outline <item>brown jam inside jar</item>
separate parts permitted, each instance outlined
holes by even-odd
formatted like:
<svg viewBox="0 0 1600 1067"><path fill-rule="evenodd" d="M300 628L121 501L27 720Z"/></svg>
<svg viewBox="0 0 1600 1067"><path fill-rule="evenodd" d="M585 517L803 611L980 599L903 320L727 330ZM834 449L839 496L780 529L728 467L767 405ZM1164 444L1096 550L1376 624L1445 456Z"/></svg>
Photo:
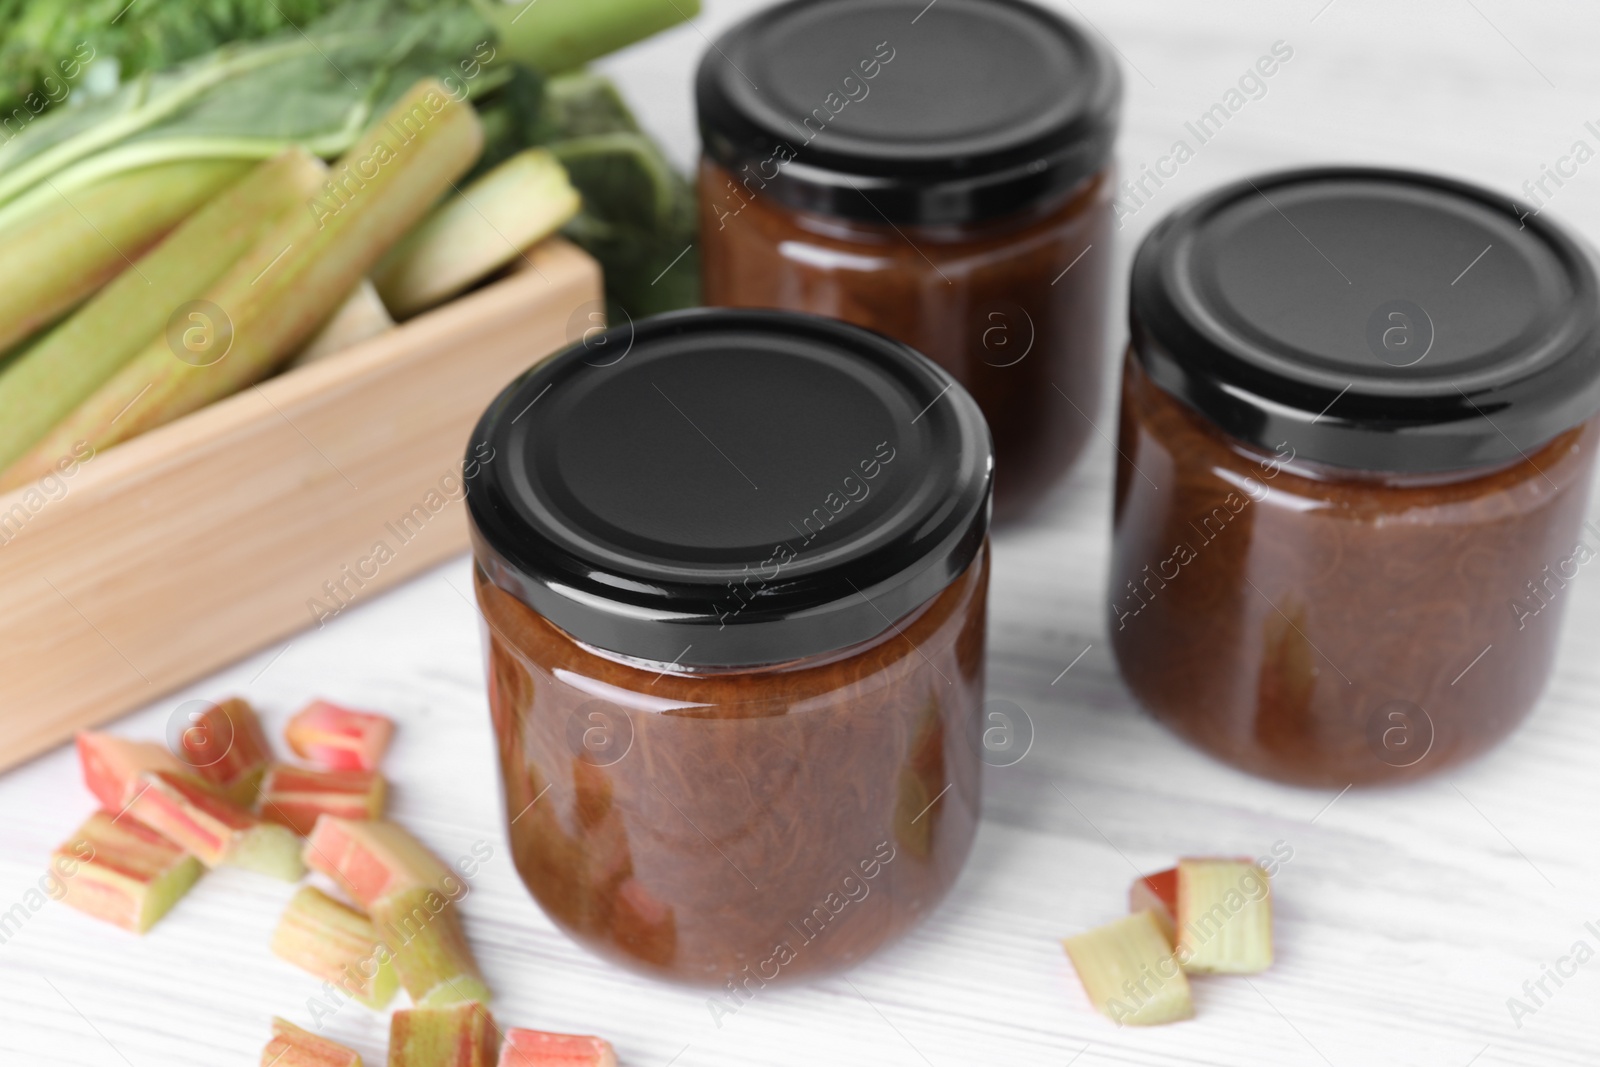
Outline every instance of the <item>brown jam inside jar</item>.
<svg viewBox="0 0 1600 1067"><path fill-rule="evenodd" d="M950 377L903 345L842 323L784 312L703 310L656 317L610 331L531 370L504 392L481 421L471 449L482 461L469 483L478 601L485 624L489 683L513 858L528 888L557 926L601 957L661 978L740 991L848 967L911 929L937 905L962 870L978 820L988 555L985 545L992 451L979 409Z"/></svg>
<svg viewBox="0 0 1600 1067"><path fill-rule="evenodd" d="M1419 778L1492 749L1526 717L1543 690L1556 653L1566 586L1600 551L1600 529L1583 523L1600 430L1600 322L1593 254L1546 221L1520 226L1493 195L1457 183L1398 172L1331 169L1262 177L1209 195L1157 228L1136 258L1131 313L1135 333L1123 380L1109 628L1125 681L1147 709L1191 743L1244 771L1292 783L1333 787Z"/></svg>
<svg viewBox="0 0 1600 1067"><path fill-rule="evenodd" d="M1116 65L1088 36L1049 12L1019 0L948 0L931 9L915 0L812 0L775 6L736 27L707 52L698 74L697 95L705 151L699 174L703 290L708 305L796 309L839 318L902 340L938 363L973 394L991 426L997 454L995 514L1004 519L1027 510L1067 471L1090 435L1101 392L1114 194L1109 161L1121 94Z"/></svg>
<svg viewBox="0 0 1600 1067"><path fill-rule="evenodd" d="M824 974L856 963L919 923L954 884L970 848L978 816L979 759L969 742L971 710L982 703L987 554L935 600L871 640L833 653L766 667L690 672L620 658L583 645L478 574L478 596L488 628L489 668L513 854L520 874L548 915L574 938L622 965L688 982L736 986Z"/></svg>
<svg viewBox="0 0 1600 1067"><path fill-rule="evenodd" d="M1132 357L1124 381L1112 595L1112 638L1129 688L1170 728L1206 751L1254 775L1332 787L1425 774L1462 762L1491 748L1517 726L1544 687L1557 648L1562 591L1583 562L1600 556L1600 532L1582 528L1600 426L1593 418L1519 461L1486 474L1439 482L1373 478L1327 468L1302 472L1282 456L1242 448L1150 381ZM1162 488L1150 489L1139 470Z"/></svg>

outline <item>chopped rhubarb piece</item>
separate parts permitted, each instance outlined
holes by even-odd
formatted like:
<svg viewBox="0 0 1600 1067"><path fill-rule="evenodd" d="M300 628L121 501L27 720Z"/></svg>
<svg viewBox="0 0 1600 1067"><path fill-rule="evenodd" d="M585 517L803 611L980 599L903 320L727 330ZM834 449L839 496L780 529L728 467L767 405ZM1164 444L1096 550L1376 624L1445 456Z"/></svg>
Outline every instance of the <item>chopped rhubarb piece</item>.
<svg viewBox="0 0 1600 1067"><path fill-rule="evenodd" d="M379 900L398 891L420 888L445 891L456 884L449 868L403 828L383 820L353 820L324 815L317 820L304 848L304 860L309 867L329 876L359 904L369 910Z"/></svg>
<svg viewBox="0 0 1600 1067"><path fill-rule="evenodd" d="M498 1067L616 1067L617 1059L610 1043L598 1037L560 1034L513 1028L506 1031Z"/></svg>
<svg viewBox="0 0 1600 1067"><path fill-rule="evenodd" d="M393 722L380 714L352 710L319 699L295 714L286 728L286 739L295 753L325 768L335 770L376 770L392 736Z"/></svg>
<svg viewBox="0 0 1600 1067"><path fill-rule="evenodd" d="M355 821L324 815L318 819L303 851L306 864L331 877L358 903L369 911L380 937L390 947L400 982L417 1004L437 1004L490 999L471 953L453 905L462 885L446 866L403 828L386 821Z"/></svg>
<svg viewBox="0 0 1600 1067"><path fill-rule="evenodd" d="M1212 859L1181 859L1178 868L1178 931L1177 952L1186 972L1252 974L1265 970L1273 960L1270 883L1264 871L1250 860Z"/></svg>
<svg viewBox="0 0 1600 1067"><path fill-rule="evenodd" d="M1177 867L1169 869L1135 880L1129 888L1129 912L1150 911L1165 935L1170 946L1176 941L1177 886Z"/></svg>
<svg viewBox="0 0 1600 1067"><path fill-rule="evenodd" d="M352 820L373 820L381 816L386 790L384 779L375 771L325 771L275 764L268 771L261 785L258 810L263 819L286 826L304 836L310 836L319 815L325 814Z"/></svg>
<svg viewBox="0 0 1600 1067"><path fill-rule="evenodd" d="M238 837L233 848L222 862L226 865L254 871L287 882L297 882L306 874L306 868L301 857L302 841L292 830L276 824L260 822Z"/></svg>
<svg viewBox="0 0 1600 1067"><path fill-rule="evenodd" d="M1156 1025L1190 1018L1194 1013L1188 981L1156 919L1147 911L1142 911L1065 940L1063 944L1091 1003L1099 1012L1120 1025Z"/></svg>
<svg viewBox="0 0 1600 1067"><path fill-rule="evenodd" d="M371 916L381 939L389 946L400 982L414 1003L422 1007L491 1000L491 995L473 957L453 901L434 889L414 888L387 895L372 905Z"/></svg>
<svg viewBox="0 0 1600 1067"><path fill-rule="evenodd" d="M242 807L254 805L258 787L272 757L270 747L255 711L243 699L231 698L208 706L188 722L172 741L178 757L196 773Z"/></svg>
<svg viewBox="0 0 1600 1067"><path fill-rule="evenodd" d="M82 773L86 785L102 806L115 814L120 813L142 788L138 777L148 771L181 774L189 773L189 769L161 745L155 743L131 741L106 734L85 731L78 734L76 740Z"/></svg>
<svg viewBox="0 0 1600 1067"><path fill-rule="evenodd" d="M387 948L381 944L372 921L367 916L331 898L316 888L306 887L299 890L283 914L271 942L272 951L281 958L326 981L342 988L371 1008L382 1010L398 990L398 980Z"/></svg>
<svg viewBox="0 0 1600 1067"><path fill-rule="evenodd" d="M203 871L199 862L176 845L127 815L119 819L105 810L92 815L69 840L54 851L51 863L53 873L64 887L62 899L68 906L136 933L145 933L191 888Z"/></svg>
<svg viewBox="0 0 1600 1067"><path fill-rule="evenodd" d="M495 1067L498 1038L496 1028L487 1008L482 1003L463 1003L446 1007L428 1007L397 1011L391 1018L388 1067Z"/></svg>
<svg viewBox="0 0 1600 1067"><path fill-rule="evenodd" d="M263 1050L259 1067L361 1067L361 1058L355 1051L304 1030L280 1018L273 1017L273 1037Z"/></svg>
<svg viewBox="0 0 1600 1067"><path fill-rule="evenodd" d="M299 857L299 841L287 828L263 822L204 783L187 775L147 771L139 777L140 788L128 808L129 814L191 853L209 867L226 864L254 870L295 882L305 871Z"/></svg>

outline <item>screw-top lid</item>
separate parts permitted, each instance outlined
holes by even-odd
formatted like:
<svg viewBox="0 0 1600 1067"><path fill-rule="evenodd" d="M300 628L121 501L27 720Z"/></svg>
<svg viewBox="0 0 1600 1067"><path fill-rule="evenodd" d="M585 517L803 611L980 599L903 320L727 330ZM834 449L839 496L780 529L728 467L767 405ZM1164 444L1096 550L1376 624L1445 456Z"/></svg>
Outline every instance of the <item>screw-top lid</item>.
<svg viewBox="0 0 1600 1067"><path fill-rule="evenodd" d="M1107 165L1122 97L1119 72L1109 54L1075 25L1021 0L795 0L771 8L737 25L706 52L697 75L697 101L705 152L737 178L743 195L771 195L795 208L879 222L910 223L965 222L1012 213L1069 188Z"/></svg>
<svg viewBox="0 0 1600 1067"><path fill-rule="evenodd" d="M1272 451L1287 442L1302 459L1379 472L1437 472L1493 465L1517 459L1600 411L1600 290L1593 253L1554 223L1509 199L1461 182L1401 171L1356 168L1280 172L1223 187L1167 217L1143 242L1134 262L1130 312L1137 356L1155 381L1241 441Z"/></svg>
<svg viewBox="0 0 1600 1067"><path fill-rule="evenodd" d="M841 648L873 637L939 593L971 564L987 532L993 456L988 429L973 399L943 370L905 345L838 321L789 312L706 309L662 315L597 335L530 369L504 390L480 420L469 448L468 502L478 559L491 580L570 634L594 646L644 659L697 666L737 666L780 662Z"/></svg>

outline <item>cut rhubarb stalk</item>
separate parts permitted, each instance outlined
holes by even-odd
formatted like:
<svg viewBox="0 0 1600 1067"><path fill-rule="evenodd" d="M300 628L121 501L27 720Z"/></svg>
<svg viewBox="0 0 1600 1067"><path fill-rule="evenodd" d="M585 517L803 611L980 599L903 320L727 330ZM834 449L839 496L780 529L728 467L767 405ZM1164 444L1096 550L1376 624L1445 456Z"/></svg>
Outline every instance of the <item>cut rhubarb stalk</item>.
<svg viewBox="0 0 1600 1067"><path fill-rule="evenodd" d="M499 1067L616 1067L617 1059L610 1043L598 1037L560 1034L513 1028L505 1032L499 1063Z"/></svg>
<svg viewBox="0 0 1600 1067"><path fill-rule="evenodd" d="M1176 939L1177 889L1177 867L1166 870L1135 880L1129 890L1129 914L1146 910L1150 911L1165 935L1169 944L1174 944Z"/></svg>
<svg viewBox="0 0 1600 1067"><path fill-rule="evenodd" d="M388 821L352 820L326 815L319 818L308 838L303 854L306 865L334 879L358 904L370 910L378 900L401 891L419 888L447 892L456 883L448 867L404 829Z"/></svg>
<svg viewBox="0 0 1600 1067"><path fill-rule="evenodd" d="M160 744L132 741L101 733L79 732L76 741L82 773L86 786L105 808L118 815L142 788L138 777L147 771L180 774L189 773L189 769Z"/></svg>
<svg viewBox="0 0 1600 1067"><path fill-rule="evenodd" d="M173 740L176 753L194 772L214 786L236 804L249 809L255 802L258 788L272 757L270 747L255 711L243 699L231 698L210 706L194 717Z"/></svg>
<svg viewBox="0 0 1600 1067"><path fill-rule="evenodd" d="M1269 968L1273 958L1270 886L1266 873L1252 861L1224 859L1182 859L1178 868L1178 928L1177 955L1189 973L1254 974Z"/></svg>
<svg viewBox="0 0 1600 1067"><path fill-rule="evenodd" d="M104 810L91 816L66 843L57 848L51 858L52 873L66 889L61 899L71 907L134 932L145 933L193 886L204 870L196 858L127 815L119 819Z"/></svg>
<svg viewBox="0 0 1600 1067"><path fill-rule="evenodd" d="M1188 981L1156 919L1146 910L1070 938L1062 942L1091 1003L1099 1012L1120 1025L1156 1025L1190 1018L1194 1013Z"/></svg>
<svg viewBox="0 0 1600 1067"><path fill-rule="evenodd" d="M372 919L380 938L390 947L399 979L414 1003L422 1007L491 1000L491 995L473 957L453 902L436 890L419 888L406 890L383 897L372 906Z"/></svg>
<svg viewBox="0 0 1600 1067"><path fill-rule="evenodd" d="M376 770L392 736L394 724L387 717L373 713L357 711L319 700L296 713L286 728L286 739L295 753L325 768L333 770Z"/></svg>
<svg viewBox="0 0 1600 1067"><path fill-rule="evenodd" d="M310 835L319 816L324 814L352 820L373 820L381 816L386 791L384 779L375 771L323 771L276 764L269 769L261 786L258 810L263 819L286 826L305 837Z"/></svg>
<svg viewBox="0 0 1600 1067"><path fill-rule="evenodd" d="M311 887L300 888L281 917L270 946L277 956L324 980L342 988L367 1006L381 1011L398 990L398 980L386 947L381 944L370 918Z"/></svg>
<svg viewBox="0 0 1600 1067"><path fill-rule="evenodd" d="M380 939L389 946L400 981L416 1004L439 1004L490 999L459 922L453 901L462 885L439 859L405 830L387 821L357 821L322 815L305 845L304 860L311 868L329 876L370 913Z"/></svg>
<svg viewBox="0 0 1600 1067"><path fill-rule="evenodd" d="M199 858L208 868L226 864L253 870L294 882L304 874L298 839L286 828L260 820L202 782L187 775L147 771L138 778L140 789L128 807L129 814Z"/></svg>
<svg viewBox="0 0 1600 1067"><path fill-rule="evenodd" d="M424 1008L397 1011L391 1018L388 1067L495 1067L498 1039L495 1025L486 1007L479 1003L464 1003L448 1007Z"/></svg>
<svg viewBox="0 0 1600 1067"><path fill-rule="evenodd" d="M304 1030L280 1018L273 1017L273 1038L263 1050L259 1067L361 1067L361 1058L355 1051Z"/></svg>

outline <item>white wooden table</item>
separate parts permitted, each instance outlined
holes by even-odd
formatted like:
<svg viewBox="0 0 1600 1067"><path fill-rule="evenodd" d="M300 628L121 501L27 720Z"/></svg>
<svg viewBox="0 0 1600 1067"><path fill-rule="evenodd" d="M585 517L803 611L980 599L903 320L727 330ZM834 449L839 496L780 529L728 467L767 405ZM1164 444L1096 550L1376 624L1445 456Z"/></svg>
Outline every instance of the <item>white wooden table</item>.
<svg viewBox="0 0 1600 1067"><path fill-rule="evenodd" d="M447 857L485 840L494 849L463 908L504 1023L607 1034L630 1067L857 1064L971 1064L1550 1065L1600 1064L1600 962L1586 962L1517 1027L1506 1004L1580 941L1600 950L1600 567L1587 567L1566 595L1567 629L1557 672L1537 713L1499 752L1457 773L1400 791L1308 792L1252 781L1187 749L1134 708L1107 655L1103 582L1108 547L1109 447L1102 441L1036 522L998 537L992 603L990 694L1025 707L1038 729L1032 751L1016 766L988 773L976 852L952 896L922 932L847 977L789 991L769 990L718 1029L699 994L655 985L608 968L559 935L522 890L505 849L466 561L456 562L116 724L127 735L157 737L181 700L240 692L264 709L273 728L312 694L392 711L403 723L390 764L394 814ZM1588 0L1533 5L1501 0L1304 0L1216 4L1059 0L1112 40L1127 64L1124 171L1152 162L1276 40L1295 55L1119 234L1115 271L1123 277L1134 242L1163 211L1221 180L1253 170L1318 161L1362 160L1452 172L1513 192L1583 141L1600 150L1600 38L1600 7ZM152 934L139 940L50 903L0 944L0 1063L9 1064L254 1065L274 1012L306 1023L317 984L269 955L265 944L291 888L237 871L210 874ZM1088 1008L1056 939L1116 916L1133 869L1156 870L1181 853L1261 853L1280 840L1295 850L1277 879L1279 964L1261 977L1198 982L1196 1020L1150 1031L1118 1030ZM0 913L25 900L53 847L92 809L65 748L0 778ZM707 36L756 5L745 0L708 0L705 17L606 63L685 165L694 155L690 73ZM1554 196L1550 211L1600 236L1600 161L1590 161ZM326 1024L380 1066L387 1020L351 1005Z"/></svg>

